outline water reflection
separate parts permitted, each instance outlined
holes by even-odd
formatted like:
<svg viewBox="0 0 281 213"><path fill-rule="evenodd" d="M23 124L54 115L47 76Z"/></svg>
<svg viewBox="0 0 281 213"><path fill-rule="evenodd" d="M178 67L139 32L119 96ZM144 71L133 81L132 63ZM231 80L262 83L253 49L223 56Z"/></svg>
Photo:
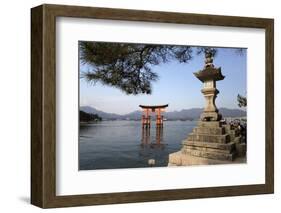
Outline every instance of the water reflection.
<svg viewBox="0 0 281 213"><path fill-rule="evenodd" d="M151 127L142 129L142 124L138 121L103 121L89 124L81 124L79 131L79 170L105 169L128 168L137 168L150 167L149 162L152 158L155 161L153 165L155 167L165 167L168 163L168 157L170 153L178 151L181 147L181 141L185 139L197 123L193 121L171 121L165 122L163 128L157 128L156 125L151 125Z"/></svg>
<svg viewBox="0 0 281 213"><path fill-rule="evenodd" d="M150 144L150 128L142 128L142 135L141 142L141 146L145 145Z"/></svg>
<svg viewBox="0 0 281 213"><path fill-rule="evenodd" d="M163 143L163 127L158 127L157 125L156 132L156 144L160 145L161 143L162 141Z"/></svg>
<svg viewBox="0 0 281 213"><path fill-rule="evenodd" d="M155 140L152 134L151 136L151 128L142 128L142 131L141 146L144 150L145 149L149 148L154 149L158 148L163 149L165 148L165 145L163 139L163 127L156 126L155 135Z"/></svg>

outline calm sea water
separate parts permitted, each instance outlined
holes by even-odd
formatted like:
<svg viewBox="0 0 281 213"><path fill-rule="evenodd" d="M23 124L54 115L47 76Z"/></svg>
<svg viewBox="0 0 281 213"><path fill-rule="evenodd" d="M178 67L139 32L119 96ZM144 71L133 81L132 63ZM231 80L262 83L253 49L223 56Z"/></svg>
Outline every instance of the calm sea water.
<svg viewBox="0 0 281 213"><path fill-rule="evenodd" d="M105 169L126 168L134 168L149 167L148 162L149 159L155 159L155 166L159 167L168 165L168 155L179 150L181 147L181 143L188 135L192 130L196 124L196 121L165 121L164 126L162 130L153 126L147 131L142 129L140 121L103 121L91 124L84 124L80 126L79 155L79 169L82 170Z"/></svg>

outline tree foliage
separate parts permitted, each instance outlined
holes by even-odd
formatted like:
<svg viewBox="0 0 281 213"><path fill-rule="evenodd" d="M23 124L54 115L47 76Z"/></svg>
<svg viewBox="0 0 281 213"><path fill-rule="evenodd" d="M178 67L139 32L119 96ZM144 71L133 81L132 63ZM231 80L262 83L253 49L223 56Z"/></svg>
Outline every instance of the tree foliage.
<svg viewBox="0 0 281 213"><path fill-rule="evenodd" d="M128 94L151 94L152 90L152 82L158 80L158 74L153 71L152 67L162 63L166 63L172 60L176 60L180 63L187 63L192 59L194 52L194 48L189 46L163 45L141 44L111 43L91 42L81 41L79 45L80 60L82 64L87 64L90 69L83 73L83 77L89 82L94 83L98 81L104 84L118 88ZM195 54L200 54L206 50L206 48L196 48ZM217 50L209 48L214 55Z"/></svg>
<svg viewBox="0 0 281 213"><path fill-rule="evenodd" d="M237 96L238 106L241 107L247 107L247 98L239 94Z"/></svg>
<svg viewBox="0 0 281 213"><path fill-rule="evenodd" d="M87 65L89 70L83 72L81 77L94 84L97 82L117 88L128 94L151 94L152 90L152 82L156 81L159 77L157 73L153 71L153 66L172 61L176 61L180 63L187 63L195 56L201 54L211 53L213 57L217 54L217 49L208 47L194 47L190 46L168 45L140 44L112 43L80 41L79 46L80 63ZM236 49L236 54L241 55L245 54L245 49L241 48Z"/></svg>

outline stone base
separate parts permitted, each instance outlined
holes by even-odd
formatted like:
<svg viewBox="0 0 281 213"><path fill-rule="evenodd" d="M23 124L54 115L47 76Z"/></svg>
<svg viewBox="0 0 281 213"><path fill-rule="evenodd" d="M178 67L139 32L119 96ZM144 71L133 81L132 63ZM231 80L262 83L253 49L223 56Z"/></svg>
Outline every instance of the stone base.
<svg viewBox="0 0 281 213"><path fill-rule="evenodd" d="M201 142L197 142L187 141L183 143L182 151L183 154L187 154L199 157L221 160L227 160L231 161L234 159L235 155L235 147L234 143L223 144L219 143Z"/></svg>
<svg viewBox="0 0 281 213"><path fill-rule="evenodd" d="M172 167L175 166L183 166L202 165L208 165L227 164L246 163L246 156L235 158L235 160L231 161L218 160L205 158L193 156L194 155L184 154L180 151L179 151L169 155L169 162L168 166Z"/></svg>
<svg viewBox="0 0 281 213"><path fill-rule="evenodd" d="M201 128L203 127L210 128L218 128L222 127L221 123L218 121L207 121L209 122L203 121L198 121L197 126Z"/></svg>
<svg viewBox="0 0 281 213"><path fill-rule="evenodd" d="M218 113L214 111L215 112L203 112L200 117L201 120L204 121L217 121L221 120L222 117L221 114Z"/></svg>
<svg viewBox="0 0 281 213"><path fill-rule="evenodd" d="M231 132L227 125L222 126L219 121L199 121L198 126L193 129L193 132L188 135L187 139L183 141L182 145L181 153L183 154L190 155L196 157L206 158L216 160L229 161L233 161L236 156L236 147L235 145L239 139L235 131Z"/></svg>
<svg viewBox="0 0 281 213"><path fill-rule="evenodd" d="M188 137L188 141L208 142L215 143L226 143L230 141L230 137L229 134L217 134L219 135L212 134L194 133L190 133ZM210 130L210 132L213 132L213 130Z"/></svg>

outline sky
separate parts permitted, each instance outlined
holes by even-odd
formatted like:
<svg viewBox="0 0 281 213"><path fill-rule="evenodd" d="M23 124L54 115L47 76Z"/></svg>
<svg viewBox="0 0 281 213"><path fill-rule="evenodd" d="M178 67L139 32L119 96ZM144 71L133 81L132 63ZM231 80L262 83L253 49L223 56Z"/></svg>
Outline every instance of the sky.
<svg viewBox="0 0 281 213"><path fill-rule="evenodd" d="M165 111L179 111L183 109L198 108L203 108L205 104L204 97L200 90L203 86L202 82L195 77L193 73L203 69L204 63L204 54L199 55L195 55L192 60L187 63L180 63L175 61L151 67L159 76L159 80L152 82L152 94L127 95L119 89L98 83L94 84L90 84L82 78L80 80L80 106L90 106L105 112L121 114L126 114L140 109L138 105L158 105L169 104ZM218 51L213 63L216 67L221 67L222 73L226 78L221 81L217 81L217 88L219 91L216 101L217 108L224 107L233 109L238 107L237 103L237 93L246 96L247 91L246 87L247 75L247 53L241 55L236 53L234 48L217 48ZM80 73L92 69L86 65L80 64Z"/></svg>

